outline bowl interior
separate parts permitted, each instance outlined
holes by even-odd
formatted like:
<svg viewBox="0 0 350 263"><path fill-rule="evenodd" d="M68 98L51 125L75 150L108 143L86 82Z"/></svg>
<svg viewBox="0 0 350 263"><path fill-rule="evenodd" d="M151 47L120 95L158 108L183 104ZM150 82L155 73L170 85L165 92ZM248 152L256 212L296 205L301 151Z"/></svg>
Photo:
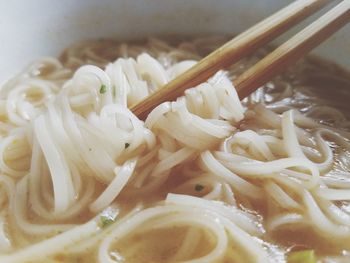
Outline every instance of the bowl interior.
<svg viewBox="0 0 350 263"><path fill-rule="evenodd" d="M6 80L36 58L44 56L57 56L64 48L77 41L85 39L103 38L131 39L144 37L150 35L175 34L231 34L240 32L292 1L268 0L246 0L242 1L222 0L218 1L206 0L181 0L177 1L163 0L79 0L75 1L67 0L54 1L38 0L13 0L0 2L0 30L1 34L0 63L0 83ZM350 52L350 29L348 25L313 52L350 69L350 61L347 57ZM283 41L287 36L278 38L277 42Z"/></svg>

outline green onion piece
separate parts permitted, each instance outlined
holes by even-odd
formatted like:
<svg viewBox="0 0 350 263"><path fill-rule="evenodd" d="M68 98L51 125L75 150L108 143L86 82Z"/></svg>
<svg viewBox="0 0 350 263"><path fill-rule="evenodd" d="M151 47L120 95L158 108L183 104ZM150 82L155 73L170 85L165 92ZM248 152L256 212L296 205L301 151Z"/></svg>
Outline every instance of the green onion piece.
<svg viewBox="0 0 350 263"><path fill-rule="evenodd" d="M125 143L125 149L126 149L131 145L129 143Z"/></svg>
<svg viewBox="0 0 350 263"><path fill-rule="evenodd" d="M100 88L100 94L102 94L106 92L107 90L107 89L106 85L102 84Z"/></svg>
<svg viewBox="0 0 350 263"><path fill-rule="evenodd" d="M200 184L196 184L195 187L195 191L197 191L198 192L203 190L204 188L204 186Z"/></svg>
<svg viewBox="0 0 350 263"><path fill-rule="evenodd" d="M112 224L114 221L113 219L107 216L103 215L101 215L100 219L101 227L103 228L108 226Z"/></svg>
<svg viewBox="0 0 350 263"><path fill-rule="evenodd" d="M298 251L289 253L287 257L287 262L290 263L316 263L317 261L314 251L315 250L305 250L301 251Z"/></svg>

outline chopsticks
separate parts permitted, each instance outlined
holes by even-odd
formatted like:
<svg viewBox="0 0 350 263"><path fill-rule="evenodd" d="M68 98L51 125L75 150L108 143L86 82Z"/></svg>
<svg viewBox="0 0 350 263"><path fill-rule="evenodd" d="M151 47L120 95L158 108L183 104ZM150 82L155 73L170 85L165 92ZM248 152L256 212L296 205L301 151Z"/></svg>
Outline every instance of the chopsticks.
<svg viewBox="0 0 350 263"><path fill-rule="evenodd" d="M265 57L250 68L236 79L233 81L240 99L243 99L249 95L262 85L281 72L289 65L295 62L324 41L350 21L350 0L344 0L325 14L291 38Z"/></svg>
<svg viewBox="0 0 350 263"><path fill-rule="evenodd" d="M132 108L132 110L140 119L145 119L150 111L159 104L165 101L173 100L182 95L186 89L197 85L206 80L216 72L221 69L237 61L262 45L273 39L296 23L305 18L323 6L331 1L319 0L298 0L269 17L236 37L203 59L193 67L148 97ZM347 22L349 18L349 0L345 0L318 20L291 39L291 43L288 41L235 80L234 84L241 98L248 95L258 87L275 75L275 71L279 73L282 67L296 60L293 56L300 57L305 54L315 46L320 43ZM319 26L316 25L319 21L323 23ZM303 36L302 40L295 39ZM270 65L275 62L278 66ZM288 54L292 51L292 56Z"/></svg>

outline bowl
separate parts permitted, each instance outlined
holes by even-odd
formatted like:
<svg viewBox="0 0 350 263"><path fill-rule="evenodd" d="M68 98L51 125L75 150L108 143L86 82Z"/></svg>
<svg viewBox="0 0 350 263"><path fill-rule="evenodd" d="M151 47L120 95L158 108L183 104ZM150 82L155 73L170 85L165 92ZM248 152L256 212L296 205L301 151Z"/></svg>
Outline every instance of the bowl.
<svg viewBox="0 0 350 263"><path fill-rule="evenodd" d="M0 83L5 81L35 59L44 56L56 56L66 47L80 40L99 38L114 38L122 40L140 38L152 35L174 34L183 35L231 34L240 32L293 1L269 0L221 0L217 1L209 0L180 0L176 1L166 0L64 0L57 1L37 0L12 0L0 2L0 59ZM320 56L333 61L350 70L350 26L346 26L313 52ZM311 19L309 19L291 32L292 33L301 28ZM277 39L277 43L286 39L291 33Z"/></svg>

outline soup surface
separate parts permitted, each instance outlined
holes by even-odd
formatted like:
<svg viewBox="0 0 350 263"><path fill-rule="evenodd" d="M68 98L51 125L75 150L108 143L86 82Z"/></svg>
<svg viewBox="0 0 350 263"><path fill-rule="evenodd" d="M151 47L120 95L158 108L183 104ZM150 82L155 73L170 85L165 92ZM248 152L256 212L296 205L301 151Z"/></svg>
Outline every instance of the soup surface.
<svg viewBox="0 0 350 263"><path fill-rule="evenodd" d="M174 102L163 103L153 110L145 121L141 121L128 109L186 70L211 51L227 41L228 37L217 36L204 38L151 38L141 42L122 43L111 40L99 40L80 43L66 49L60 57L39 59L3 86L0 92L0 262L109 262L290 262L350 262L350 124L349 119L350 77L337 66L312 57L307 57L240 102L231 81L269 52L270 48L258 50L255 54L218 73L206 82L186 91L185 95Z"/></svg>

